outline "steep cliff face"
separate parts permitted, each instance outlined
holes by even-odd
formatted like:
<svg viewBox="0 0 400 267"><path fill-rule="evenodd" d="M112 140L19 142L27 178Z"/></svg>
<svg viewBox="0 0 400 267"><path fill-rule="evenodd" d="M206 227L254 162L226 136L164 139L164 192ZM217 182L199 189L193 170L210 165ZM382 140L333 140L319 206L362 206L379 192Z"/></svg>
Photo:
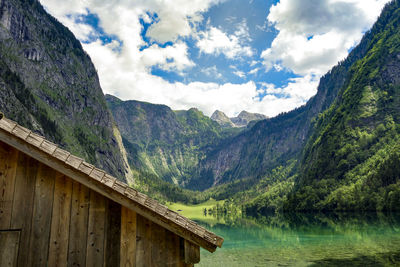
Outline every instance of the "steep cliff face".
<svg viewBox="0 0 400 267"><path fill-rule="evenodd" d="M125 166L115 138L113 132L113 119L107 108L96 71L88 55L84 52L80 43L69 30L46 12L37 0L0 0L0 108L6 116L31 129L43 135L67 149L99 167L104 169L121 179L125 179Z"/></svg>
<svg viewBox="0 0 400 267"><path fill-rule="evenodd" d="M123 141L128 153L128 157L130 164L143 172L150 173L167 181L184 186L196 171L198 163L213 146L225 135L219 125L196 109L191 109L187 111L173 111L168 107L164 105L158 105L137 101L123 101L111 95L107 95L106 99L123 137Z"/></svg>

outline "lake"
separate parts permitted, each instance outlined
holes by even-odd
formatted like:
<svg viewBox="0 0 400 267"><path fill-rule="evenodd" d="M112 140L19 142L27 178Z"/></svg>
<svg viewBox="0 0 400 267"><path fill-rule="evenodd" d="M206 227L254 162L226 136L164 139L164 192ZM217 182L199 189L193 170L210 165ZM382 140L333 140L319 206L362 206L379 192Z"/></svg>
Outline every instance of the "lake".
<svg viewBox="0 0 400 267"><path fill-rule="evenodd" d="M263 217L260 219L219 217L211 220L210 216L205 216L203 221L196 218L197 222L225 239L223 246L212 254L204 250L201 251L201 263L195 266L226 266L230 267L261 266L390 266L400 266L400 214L391 215L377 214L358 215L354 214L331 214L327 215L319 214L292 214L290 215L272 215Z"/></svg>

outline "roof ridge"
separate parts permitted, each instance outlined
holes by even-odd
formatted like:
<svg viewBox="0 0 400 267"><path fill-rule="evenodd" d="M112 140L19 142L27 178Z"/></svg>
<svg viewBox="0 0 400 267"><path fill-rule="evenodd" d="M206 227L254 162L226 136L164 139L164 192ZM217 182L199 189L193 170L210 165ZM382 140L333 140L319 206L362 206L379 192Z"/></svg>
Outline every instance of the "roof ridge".
<svg viewBox="0 0 400 267"><path fill-rule="evenodd" d="M146 195L131 187L127 184L110 175L105 171L100 169L80 158L61 148L57 145L47 140L43 137L7 118L6 119L0 111L0 129L22 140L26 143L47 154L53 159L63 163L91 179L91 182L99 182L105 186L145 208L156 213L165 219L181 227L215 246L221 247L223 242L223 238L218 236L191 220L170 209L164 205ZM203 247L212 252L210 249L200 244L197 244Z"/></svg>

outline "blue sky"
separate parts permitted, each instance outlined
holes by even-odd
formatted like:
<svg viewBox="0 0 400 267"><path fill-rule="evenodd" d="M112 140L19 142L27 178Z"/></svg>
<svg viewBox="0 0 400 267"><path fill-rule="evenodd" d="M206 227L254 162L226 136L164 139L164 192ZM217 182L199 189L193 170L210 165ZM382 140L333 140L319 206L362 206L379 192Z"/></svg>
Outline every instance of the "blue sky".
<svg viewBox="0 0 400 267"><path fill-rule="evenodd" d="M46 9L72 31L81 42L96 66L103 91L125 99L133 99L167 105L174 109L198 108L208 115L218 108L233 117L243 110L274 116L304 104L316 91L319 78L339 61L345 58L349 50L359 42L363 33L371 27L387 0L184 0L108 0L66 0L61 2L57 0L40 0Z"/></svg>

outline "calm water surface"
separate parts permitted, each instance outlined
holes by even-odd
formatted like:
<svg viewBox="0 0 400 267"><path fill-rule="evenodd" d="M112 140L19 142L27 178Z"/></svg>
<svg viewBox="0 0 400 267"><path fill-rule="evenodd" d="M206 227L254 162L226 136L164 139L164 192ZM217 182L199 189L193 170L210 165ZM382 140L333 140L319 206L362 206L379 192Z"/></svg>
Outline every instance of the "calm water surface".
<svg viewBox="0 0 400 267"><path fill-rule="evenodd" d="M400 214L393 215L373 214L363 215L345 214L315 215L293 214L291 215L278 215L268 216L258 220L242 218L231 219L227 218L222 218L211 220L207 218L198 222L225 239L223 247L212 254L204 250L201 251L201 263L195 266L224 266L233 267L238 266L242 267L249 266L400 266Z"/></svg>

